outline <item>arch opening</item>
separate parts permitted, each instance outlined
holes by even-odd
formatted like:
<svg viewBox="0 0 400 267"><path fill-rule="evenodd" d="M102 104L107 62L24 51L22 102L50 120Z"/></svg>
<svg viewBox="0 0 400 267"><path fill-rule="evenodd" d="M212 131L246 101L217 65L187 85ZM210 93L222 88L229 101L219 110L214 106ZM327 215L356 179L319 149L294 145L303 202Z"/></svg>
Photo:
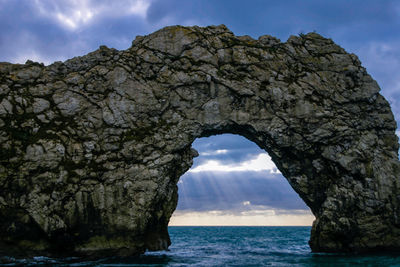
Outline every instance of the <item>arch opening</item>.
<svg viewBox="0 0 400 267"><path fill-rule="evenodd" d="M268 153L262 149L256 144L243 136L235 134L219 134L208 137L197 138L191 146L198 151L199 156L195 158L192 166L180 179L178 183L178 205L170 220L169 226L310 226L315 218L309 208L294 190L272 160Z"/></svg>

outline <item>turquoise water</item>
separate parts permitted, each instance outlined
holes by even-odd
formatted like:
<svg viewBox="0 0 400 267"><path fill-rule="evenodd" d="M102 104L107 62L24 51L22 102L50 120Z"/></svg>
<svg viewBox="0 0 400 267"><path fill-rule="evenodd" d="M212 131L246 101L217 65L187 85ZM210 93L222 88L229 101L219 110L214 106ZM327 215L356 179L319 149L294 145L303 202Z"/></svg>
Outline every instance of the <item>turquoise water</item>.
<svg viewBox="0 0 400 267"><path fill-rule="evenodd" d="M41 257L18 260L3 257L0 261L5 263L1 266L32 265L87 266L400 266L400 255L356 255L334 254L316 254L311 252L307 243L310 235L310 227L169 227L172 244L169 251L155 252L148 252L140 257L124 258L107 258L96 261L86 261L78 258L56 259Z"/></svg>

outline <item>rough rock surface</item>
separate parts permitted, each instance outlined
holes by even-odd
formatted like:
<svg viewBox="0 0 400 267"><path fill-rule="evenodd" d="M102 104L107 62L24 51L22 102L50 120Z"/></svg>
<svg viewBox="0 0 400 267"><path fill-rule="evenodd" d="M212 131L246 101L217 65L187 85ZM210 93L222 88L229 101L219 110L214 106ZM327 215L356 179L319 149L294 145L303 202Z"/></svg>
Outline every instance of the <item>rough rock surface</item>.
<svg viewBox="0 0 400 267"><path fill-rule="evenodd" d="M27 255L38 254L131 255L150 250L166 249L171 244L166 227L177 203L177 183L180 176L189 169L197 152L190 147L195 138L216 134L229 133L240 134L265 149L294 189L317 216L312 229L310 244L313 251L343 251L400 250L400 166L398 158L398 139L395 133L396 125L389 104L379 93L379 87L362 66L356 56L315 33L290 37L285 44L267 34L255 40L248 36L234 36L224 25L207 27L168 27L144 37L138 36L129 49L120 52L103 46L88 55L46 66L29 61L24 65L0 63L0 252L9 255Z"/></svg>

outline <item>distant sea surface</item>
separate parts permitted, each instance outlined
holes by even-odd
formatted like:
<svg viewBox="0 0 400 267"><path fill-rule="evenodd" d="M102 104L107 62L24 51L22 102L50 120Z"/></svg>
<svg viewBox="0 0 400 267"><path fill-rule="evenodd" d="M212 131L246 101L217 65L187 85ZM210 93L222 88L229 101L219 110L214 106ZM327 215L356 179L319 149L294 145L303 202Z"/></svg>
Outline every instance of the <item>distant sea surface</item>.
<svg viewBox="0 0 400 267"><path fill-rule="evenodd" d="M34 266L38 265L49 266L400 266L400 255L383 254L379 255L356 255L311 253L308 243L311 227L190 227L183 227L175 226L169 228L172 244L169 251L153 252L148 252L141 256L128 258L106 258L95 261L87 261L77 258L54 259L43 257L37 257L30 259L15 259L7 257L0 258L0 266Z"/></svg>

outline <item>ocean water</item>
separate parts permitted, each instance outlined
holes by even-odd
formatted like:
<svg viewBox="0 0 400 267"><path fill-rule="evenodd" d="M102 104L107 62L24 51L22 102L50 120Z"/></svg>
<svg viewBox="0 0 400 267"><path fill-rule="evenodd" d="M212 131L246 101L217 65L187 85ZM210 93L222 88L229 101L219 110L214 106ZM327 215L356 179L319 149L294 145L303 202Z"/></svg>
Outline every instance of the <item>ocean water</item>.
<svg viewBox="0 0 400 267"><path fill-rule="evenodd" d="M38 265L49 266L400 266L400 255L383 254L377 255L356 255L312 253L307 243L310 235L310 227L180 227L169 227L172 244L169 251L153 252L148 252L138 257L124 258L106 258L95 261L87 261L77 258L53 259L39 256L31 259L15 259L7 257L0 258L0 266L34 266Z"/></svg>

